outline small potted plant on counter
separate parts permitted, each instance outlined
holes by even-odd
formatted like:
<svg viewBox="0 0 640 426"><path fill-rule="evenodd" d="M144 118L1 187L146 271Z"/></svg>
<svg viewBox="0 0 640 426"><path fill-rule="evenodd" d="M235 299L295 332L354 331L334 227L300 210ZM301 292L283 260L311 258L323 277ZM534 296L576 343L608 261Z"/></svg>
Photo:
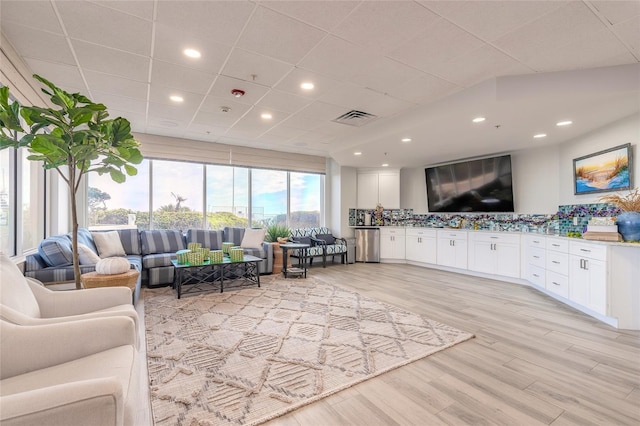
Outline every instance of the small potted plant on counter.
<svg viewBox="0 0 640 426"><path fill-rule="evenodd" d="M636 188L624 196L617 193L601 197L600 200L604 202L610 203L618 207L622 212L617 217L616 223L619 231L622 236L624 241L629 242L640 242L640 189Z"/></svg>

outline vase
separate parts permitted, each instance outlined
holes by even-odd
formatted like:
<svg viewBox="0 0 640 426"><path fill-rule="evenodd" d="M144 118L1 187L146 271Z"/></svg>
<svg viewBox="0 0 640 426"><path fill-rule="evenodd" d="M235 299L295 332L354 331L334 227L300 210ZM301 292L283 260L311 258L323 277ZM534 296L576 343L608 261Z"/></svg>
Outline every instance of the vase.
<svg viewBox="0 0 640 426"><path fill-rule="evenodd" d="M640 241L640 212L624 212L617 216L617 222L619 232L622 236L624 241Z"/></svg>
<svg viewBox="0 0 640 426"><path fill-rule="evenodd" d="M276 243L272 243L274 256L273 267L272 273L277 274L281 273L283 265L283 251L278 242L274 242Z"/></svg>

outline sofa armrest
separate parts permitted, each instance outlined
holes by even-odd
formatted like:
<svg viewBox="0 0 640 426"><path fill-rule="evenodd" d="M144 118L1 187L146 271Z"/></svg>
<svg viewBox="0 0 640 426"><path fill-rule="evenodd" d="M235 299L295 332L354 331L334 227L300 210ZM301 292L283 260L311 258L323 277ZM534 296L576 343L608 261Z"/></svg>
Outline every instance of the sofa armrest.
<svg viewBox="0 0 640 426"><path fill-rule="evenodd" d="M347 245L347 242L345 238L339 237L335 237L335 241L337 242L340 241L342 245Z"/></svg>
<svg viewBox="0 0 640 426"><path fill-rule="evenodd" d="M38 303L42 317L55 317L79 315L121 305L131 304L132 297L131 290L127 287L110 287L87 289L76 291L52 291L39 284L37 280L27 279L29 285Z"/></svg>
<svg viewBox="0 0 640 426"><path fill-rule="evenodd" d="M49 425L86 425L90 418L91 426L118 426L124 424L124 405L122 384L114 377L89 380L48 387L0 397L0 423L4 426Z"/></svg>
<svg viewBox="0 0 640 426"><path fill-rule="evenodd" d="M30 326L25 326L12 324L5 321L0 321L0 374L2 378L11 377L32 371L64 363L120 346L129 345L136 347L136 331L133 319L123 316L99 318L53 324Z"/></svg>

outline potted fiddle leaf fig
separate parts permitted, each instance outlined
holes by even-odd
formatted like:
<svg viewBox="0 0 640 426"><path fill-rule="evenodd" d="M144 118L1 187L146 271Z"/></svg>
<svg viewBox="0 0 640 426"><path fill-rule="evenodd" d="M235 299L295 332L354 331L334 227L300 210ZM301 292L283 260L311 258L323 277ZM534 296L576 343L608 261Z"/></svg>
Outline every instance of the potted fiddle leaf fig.
<svg viewBox="0 0 640 426"><path fill-rule="evenodd" d="M121 117L110 119L105 105L97 103L78 93L69 94L36 74L34 78L45 86L42 91L50 97L51 103L58 108L20 105L17 101L9 102L9 87L0 87L0 150L8 148L26 148L30 153L28 160L42 162L44 169L55 169L68 187L71 207L73 265L76 288L81 288L78 248L78 232L77 193L83 177L88 173L109 174L112 180L118 183L124 182L127 175L132 176L137 174L136 164L140 164L143 158L139 150L139 144L131 134L130 121ZM27 125L23 129L23 122Z"/></svg>

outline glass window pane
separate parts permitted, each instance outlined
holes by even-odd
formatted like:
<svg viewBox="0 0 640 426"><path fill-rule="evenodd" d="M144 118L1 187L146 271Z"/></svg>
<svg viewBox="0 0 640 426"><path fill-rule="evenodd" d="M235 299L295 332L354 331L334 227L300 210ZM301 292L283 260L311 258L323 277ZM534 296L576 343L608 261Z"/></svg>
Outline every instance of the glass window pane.
<svg viewBox="0 0 640 426"><path fill-rule="evenodd" d="M248 227L248 169L236 167L228 166L206 165L207 178L206 180L207 202L207 222L210 229L222 229L227 226L232 227Z"/></svg>
<svg viewBox="0 0 640 426"><path fill-rule="evenodd" d="M43 181L42 163L26 160L30 154L27 149L23 148L18 150L19 160L21 162L22 178L21 183L22 235L21 248L23 252L36 248L40 241L44 236L44 227L38 207L44 212L44 204L39 201L40 194L44 194L43 187Z"/></svg>
<svg viewBox="0 0 640 426"><path fill-rule="evenodd" d="M154 160L153 165L153 202L152 229L165 229L186 230L190 228L202 228L204 219L203 206L203 164Z"/></svg>
<svg viewBox="0 0 640 426"><path fill-rule="evenodd" d="M290 217L289 228L315 227L320 226L321 193L322 189L321 182L324 176L315 174L300 173L290 172Z"/></svg>
<svg viewBox="0 0 640 426"><path fill-rule="evenodd" d="M125 182L120 184L113 181L109 174L100 175L93 173L88 173L88 192L87 200L89 224L91 229L103 228L108 229L135 227L141 230L149 230L149 161L145 160L137 166L137 176L128 176Z"/></svg>
<svg viewBox="0 0 640 426"><path fill-rule="evenodd" d="M13 215L11 214L14 201L12 194L12 189L16 183L12 181L10 171L11 163L10 158L16 152L11 148L0 150L0 251L10 256L15 255L14 250L14 237L13 232L15 225Z"/></svg>
<svg viewBox="0 0 640 426"><path fill-rule="evenodd" d="M287 172L283 171L256 169L252 169L251 176L251 226L256 227L266 227L272 224L286 224L287 206Z"/></svg>

